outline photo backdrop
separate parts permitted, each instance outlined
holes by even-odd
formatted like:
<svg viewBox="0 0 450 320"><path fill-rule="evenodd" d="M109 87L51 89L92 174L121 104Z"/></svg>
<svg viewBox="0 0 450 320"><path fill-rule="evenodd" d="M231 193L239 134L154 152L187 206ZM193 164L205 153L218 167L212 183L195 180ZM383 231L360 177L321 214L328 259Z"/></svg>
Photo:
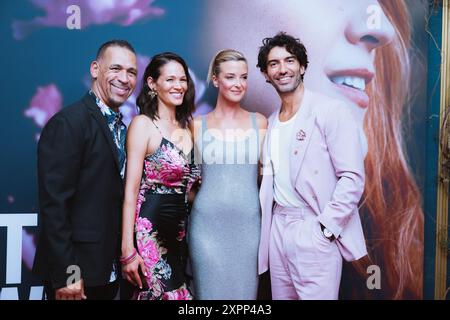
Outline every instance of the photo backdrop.
<svg viewBox="0 0 450 320"><path fill-rule="evenodd" d="M42 299L42 282L31 274L38 228L38 208L36 168L36 148L41 130L50 117L67 105L79 99L90 87L89 65L101 43L113 38L127 39L137 50L140 78L151 56L161 51L174 51L185 58L195 81L197 113L206 113L214 107L215 92L205 81L210 58L220 49L231 48L242 51L249 61L249 89L243 104L249 111L258 111L268 116L280 105L276 93L265 81L256 66L257 52L263 38L285 31L301 39L308 50L310 63L306 73L305 84L308 88L340 98L347 102L360 125L363 139L367 144L366 168L368 183L360 209L372 261L344 266L341 297L362 299L421 298L423 290L424 212L422 197L425 191L428 51L428 40L424 16L428 15L428 2L424 0L388 0L384 1L340 0L221 1L217 0L138 0L130 1L108 0L93 1L86 0L4 1L0 4L1 68L2 105L0 187L0 299ZM135 102L141 83L140 79L137 89L121 109L127 125L137 112ZM369 265L380 266L381 288L368 289L366 280L370 275L365 268ZM366 93L369 102L362 107L341 91L343 85ZM372 76L364 78L364 88L354 69L369 69Z"/></svg>

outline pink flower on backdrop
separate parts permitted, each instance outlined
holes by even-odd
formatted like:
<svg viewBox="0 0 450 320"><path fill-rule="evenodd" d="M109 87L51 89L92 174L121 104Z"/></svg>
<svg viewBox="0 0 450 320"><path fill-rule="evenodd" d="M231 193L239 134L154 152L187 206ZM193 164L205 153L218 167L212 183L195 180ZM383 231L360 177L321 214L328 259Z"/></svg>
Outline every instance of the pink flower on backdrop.
<svg viewBox="0 0 450 320"><path fill-rule="evenodd" d="M18 20L14 21L12 25L14 38L18 40L23 39L36 30L40 28L49 27L55 27L66 28L66 21L71 15L71 11L67 12L69 6L77 5L80 9L81 30L91 25L99 25L113 23L123 26L127 26L131 25L137 21L161 16L165 13L164 9L152 5L155 0L98 0L94 1L90 0L29 0L33 5L47 14L44 16L39 16L29 21L22 21Z"/></svg>
<svg viewBox="0 0 450 320"><path fill-rule="evenodd" d="M38 127L43 128L49 119L62 108L62 96L60 92L55 84L50 84L50 85L38 87L36 92L32 98L28 108L24 111L24 115L32 119Z"/></svg>

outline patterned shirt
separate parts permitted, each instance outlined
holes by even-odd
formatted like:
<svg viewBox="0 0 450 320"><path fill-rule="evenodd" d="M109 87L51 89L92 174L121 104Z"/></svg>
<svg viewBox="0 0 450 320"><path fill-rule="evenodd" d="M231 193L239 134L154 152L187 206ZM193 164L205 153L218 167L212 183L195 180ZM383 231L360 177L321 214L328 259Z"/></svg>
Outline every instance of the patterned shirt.
<svg viewBox="0 0 450 320"><path fill-rule="evenodd" d="M122 114L119 112L115 112L109 107L99 98L95 94L91 89L88 93L93 97L94 97L99 108L103 115L107 119L108 127L111 132L113 136L113 140L118 152L119 158L120 176L121 174L122 179L124 178L126 159L125 143L126 135L126 127L122 120ZM114 282L118 276L118 263L116 259L113 263L112 270L110 277L110 283Z"/></svg>
<svg viewBox="0 0 450 320"><path fill-rule="evenodd" d="M99 99L91 89L88 93L95 98L97 104L107 121L109 129L113 136L113 140L118 152L119 159L120 173L121 177L124 178L126 162L126 153L125 149L126 131L127 130L126 126L122 121L122 114L119 112L115 112L109 107L100 99Z"/></svg>

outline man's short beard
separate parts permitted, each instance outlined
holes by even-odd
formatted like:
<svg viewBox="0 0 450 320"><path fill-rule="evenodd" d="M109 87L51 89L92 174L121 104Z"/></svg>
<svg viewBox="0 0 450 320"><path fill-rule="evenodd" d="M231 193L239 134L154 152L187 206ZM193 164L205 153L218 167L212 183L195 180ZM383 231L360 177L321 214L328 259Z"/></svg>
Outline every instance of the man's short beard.
<svg viewBox="0 0 450 320"><path fill-rule="evenodd" d="M295 91L302 83L303 82L302 77L303 76L299 75L298 76L296 79L296 81L292 89L286 90L285 91L281 90L279 86L277 85L272 81L269 82L274 86L274 87L279 94L284 93L290 93Z"/></svg>

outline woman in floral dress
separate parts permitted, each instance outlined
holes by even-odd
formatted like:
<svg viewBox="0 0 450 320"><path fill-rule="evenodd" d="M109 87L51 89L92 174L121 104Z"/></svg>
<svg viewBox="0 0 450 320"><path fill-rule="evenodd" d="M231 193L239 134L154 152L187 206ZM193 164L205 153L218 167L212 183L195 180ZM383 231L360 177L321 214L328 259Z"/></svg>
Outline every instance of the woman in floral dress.
<svg viewBox="0 0 450 320"><path fill-rule="evenodd" d="M130 125L127 136L127 164L125 194L123 212L122 265L124 277L137 287L135 298L142 300L185 300L192 299L185 277L185 267L187 251L185 236L185 223L188 207L188 194L193 184L199 177L199 168L193 164L193 141L187 126L194 108L194 85L189 75L187 65L181 57L172 53L162 53L153 57L146 69L143 79L143 87L137 99L137 104L140 109L140 115L136 116ZM112 84L111 89L120 93L127 88L121 88L119 84Z"/></svg>

